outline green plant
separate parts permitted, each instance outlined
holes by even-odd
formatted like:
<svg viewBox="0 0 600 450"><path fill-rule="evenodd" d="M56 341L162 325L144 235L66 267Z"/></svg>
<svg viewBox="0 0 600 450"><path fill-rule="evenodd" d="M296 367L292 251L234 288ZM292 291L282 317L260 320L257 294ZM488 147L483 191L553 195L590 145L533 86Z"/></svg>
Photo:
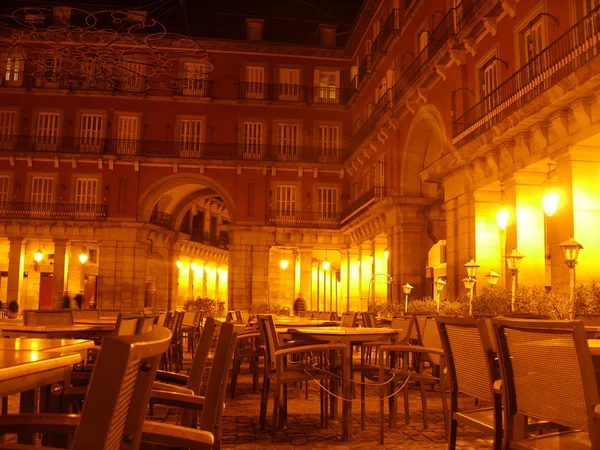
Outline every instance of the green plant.
<svg viewBox="0 0 600 450"><path fill-rule="evenodd" d="M435 314L437 311L437 302L429 298L418 300L409 300L408 305L408 313L413 314Z"/></svg>
<svg viewBox="0 0 600 450"><path fill-rule="evenodd" d="M473 314L503 314L511 311L511 292L499 287L484 287L473 300L472 304Z"/></svg>
<svg viewBox="0 0 600 450"><path fill-rule="evenodd" d="M212 299L208 298L203 298L199 297L195 300L191 299L187 299L184 305L184 310L187 311L199 310L205 312L205 316L212 317L224 317L225 313L225 302Z"/></svg>

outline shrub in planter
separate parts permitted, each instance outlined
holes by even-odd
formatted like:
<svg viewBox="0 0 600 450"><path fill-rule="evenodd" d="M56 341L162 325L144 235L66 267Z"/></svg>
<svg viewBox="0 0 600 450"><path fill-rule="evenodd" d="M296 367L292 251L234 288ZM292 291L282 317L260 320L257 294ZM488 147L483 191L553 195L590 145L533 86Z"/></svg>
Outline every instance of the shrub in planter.
<svg viewBox="0 0 600 450"><path fill-rule="evenodd" d="M503 314L511 311L511 292L507 290L497 287L484 287L473 300L472 306L473 314Z"/></svg>

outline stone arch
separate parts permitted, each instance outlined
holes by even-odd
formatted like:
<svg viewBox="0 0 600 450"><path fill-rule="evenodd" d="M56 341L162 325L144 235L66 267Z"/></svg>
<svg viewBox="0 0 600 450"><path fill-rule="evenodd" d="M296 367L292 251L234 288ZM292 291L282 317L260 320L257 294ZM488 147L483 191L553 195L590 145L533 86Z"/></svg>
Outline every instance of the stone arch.
<svg viewBox="0 0 600 450"><path fill-rule="evenodd" d="M418 197L436 198L439 196L437 183L425 183L419 175L422 170L430 165L446 153L448 143L445 124L439 111L435 106L427 104L420 108L414 118L408 132L401 164L400 191L402 195Z"/></svg>
<svg viewBox="0 0 600 450"><path fill-rule="evenodd" d="M162 178L151 185L140 197L138 205L137 217L139 221L148 222L154 206L159 199L164 195L168 193L173 193L178 187L182 198L173 202L172 210L176 209L183 198L187 198L190 193L206 188L211 190L222 199L229 212L231 222L234 223L235 213L235 204L233 199L224 187L213 179L202 174L184 173L170 175Z"/></svg>

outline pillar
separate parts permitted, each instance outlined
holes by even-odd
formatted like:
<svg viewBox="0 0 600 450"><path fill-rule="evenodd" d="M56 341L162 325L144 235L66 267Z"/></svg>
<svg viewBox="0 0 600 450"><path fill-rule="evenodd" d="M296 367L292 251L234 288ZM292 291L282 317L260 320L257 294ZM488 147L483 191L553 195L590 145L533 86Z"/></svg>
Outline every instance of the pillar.
<svg viewBox="0 0 600 450"><path fill-rule="evenodd" d="M54 254L53 277L53 309L63 309L63 298L65 291L65 280L66 258L66 251L68 240L66 239L54 239Z"/></svg>
<svg viewBox="0 0 600 450"><path fill-rule="evenodd" d="M184 306L179 304L178 300L179 294L178 296L179 276L180 270L177 266L177 262L180 258L181 253L178 248L169 248L167 266L167 310L172 310L179 306Z"/></svg>
<svg viewBox="0 0 600 450"><path fill-rule="evenodd" d="M24 251L23 238L21 237L9 237L9 254L8 269L7 292L7 301L15 300L20 303L20 285L24 268L24 256L23 249Z"/></svg>
<svg viewBox="0 0 600 450"><path fill-rule="evenodd" d="M447 251L447 289L448 297L451 301L455 300L458 296L466 296L467 294L462 281L467 275L464 265L471 259L476 259L475 220L475 205L472 192L460 195L453 199L446 201L446 213L447 225L446 229Z"/></svg>
<svg viewBox="0 0 600 450"><path fill-rule="evenodd" d="M360 303L358 311L367 311L371 296L370 287L372 272L371 254L372 254L372 242L365 242L359 247L360 271Z"/></svg>
<svg viewBox="0 0 600 450"><path fill-rule="evenodd" d="M375 303L384 305L387 304L388 296L388 272L387 261L385 257L385 251L387 247L387 240L384 234L381 236L377 236L373 241L373 268L375 276L371 287L372 293L372 299L374 299Z"/></svg>
<svg viewBox="0 0 600 450"><path fill-rule="evenodd" d="M97 290L96 309L115 309L119 307L115 304L116 291L116 287L117 241L110 241L102 240L99 243L98 258L98 269Z"/></svg>
<svg viewBox="0 0 600 450"><path fill-rule="evenodd" d="M509 221L514 223L515 217L507 199L506 205L503 205L502 196L499 191L493 191L479 190L474 193L475 229L475 252L473 256L480 267L477 273L477 279L476 288L480 290L488 285L486 278L487 274L492 270L504 275L503 267L505 266L505 261L504 256L506 253L505 245L502 239L504 234L499 228L497 224L496 215L504 206L509 212L510 216ZM506 277L503 277L498 284L504 286L506 282ZM510 288L510 284L506 285Z"/></svg>
<svg viewBox="0 0 600 450"><path fill-rule="evenodd" d="M345 312L350 310L350 254L349 249L340 249L340 267L339 271L340 275L339 291L337 293L339 312Z"/></svg>
<svg viewBox="0 0 600 450"><path fill-rule="evenodd" d="M313 278L312 273L312 256L313 248L299 248L300 264L300 292L297 294L305 299L307 310L312 310L313 306L312 297L312 282Z"/></svg>
<svg viewBox="0 0 600 450"><path fill-rule="evenodd" d="M348 255L349 275L349 279L348 283L349 287L349 303L348 310L353 311L361 311L361 306L360 302L362 289L361 286L361 271L360 250L357 246L349 249Z"/></svg>

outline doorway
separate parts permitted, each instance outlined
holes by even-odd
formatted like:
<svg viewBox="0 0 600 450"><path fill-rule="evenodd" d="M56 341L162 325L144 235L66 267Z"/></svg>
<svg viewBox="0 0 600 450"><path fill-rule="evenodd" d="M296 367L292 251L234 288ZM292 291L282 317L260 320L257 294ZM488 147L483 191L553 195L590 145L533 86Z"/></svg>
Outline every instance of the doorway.
<svg viewBox="0 0 600 450"><path fill-rule="evenodd" d="M53 290L53 272L41 272L40 275L39 303L39 309L48 310L52 310Z"/></svg>

